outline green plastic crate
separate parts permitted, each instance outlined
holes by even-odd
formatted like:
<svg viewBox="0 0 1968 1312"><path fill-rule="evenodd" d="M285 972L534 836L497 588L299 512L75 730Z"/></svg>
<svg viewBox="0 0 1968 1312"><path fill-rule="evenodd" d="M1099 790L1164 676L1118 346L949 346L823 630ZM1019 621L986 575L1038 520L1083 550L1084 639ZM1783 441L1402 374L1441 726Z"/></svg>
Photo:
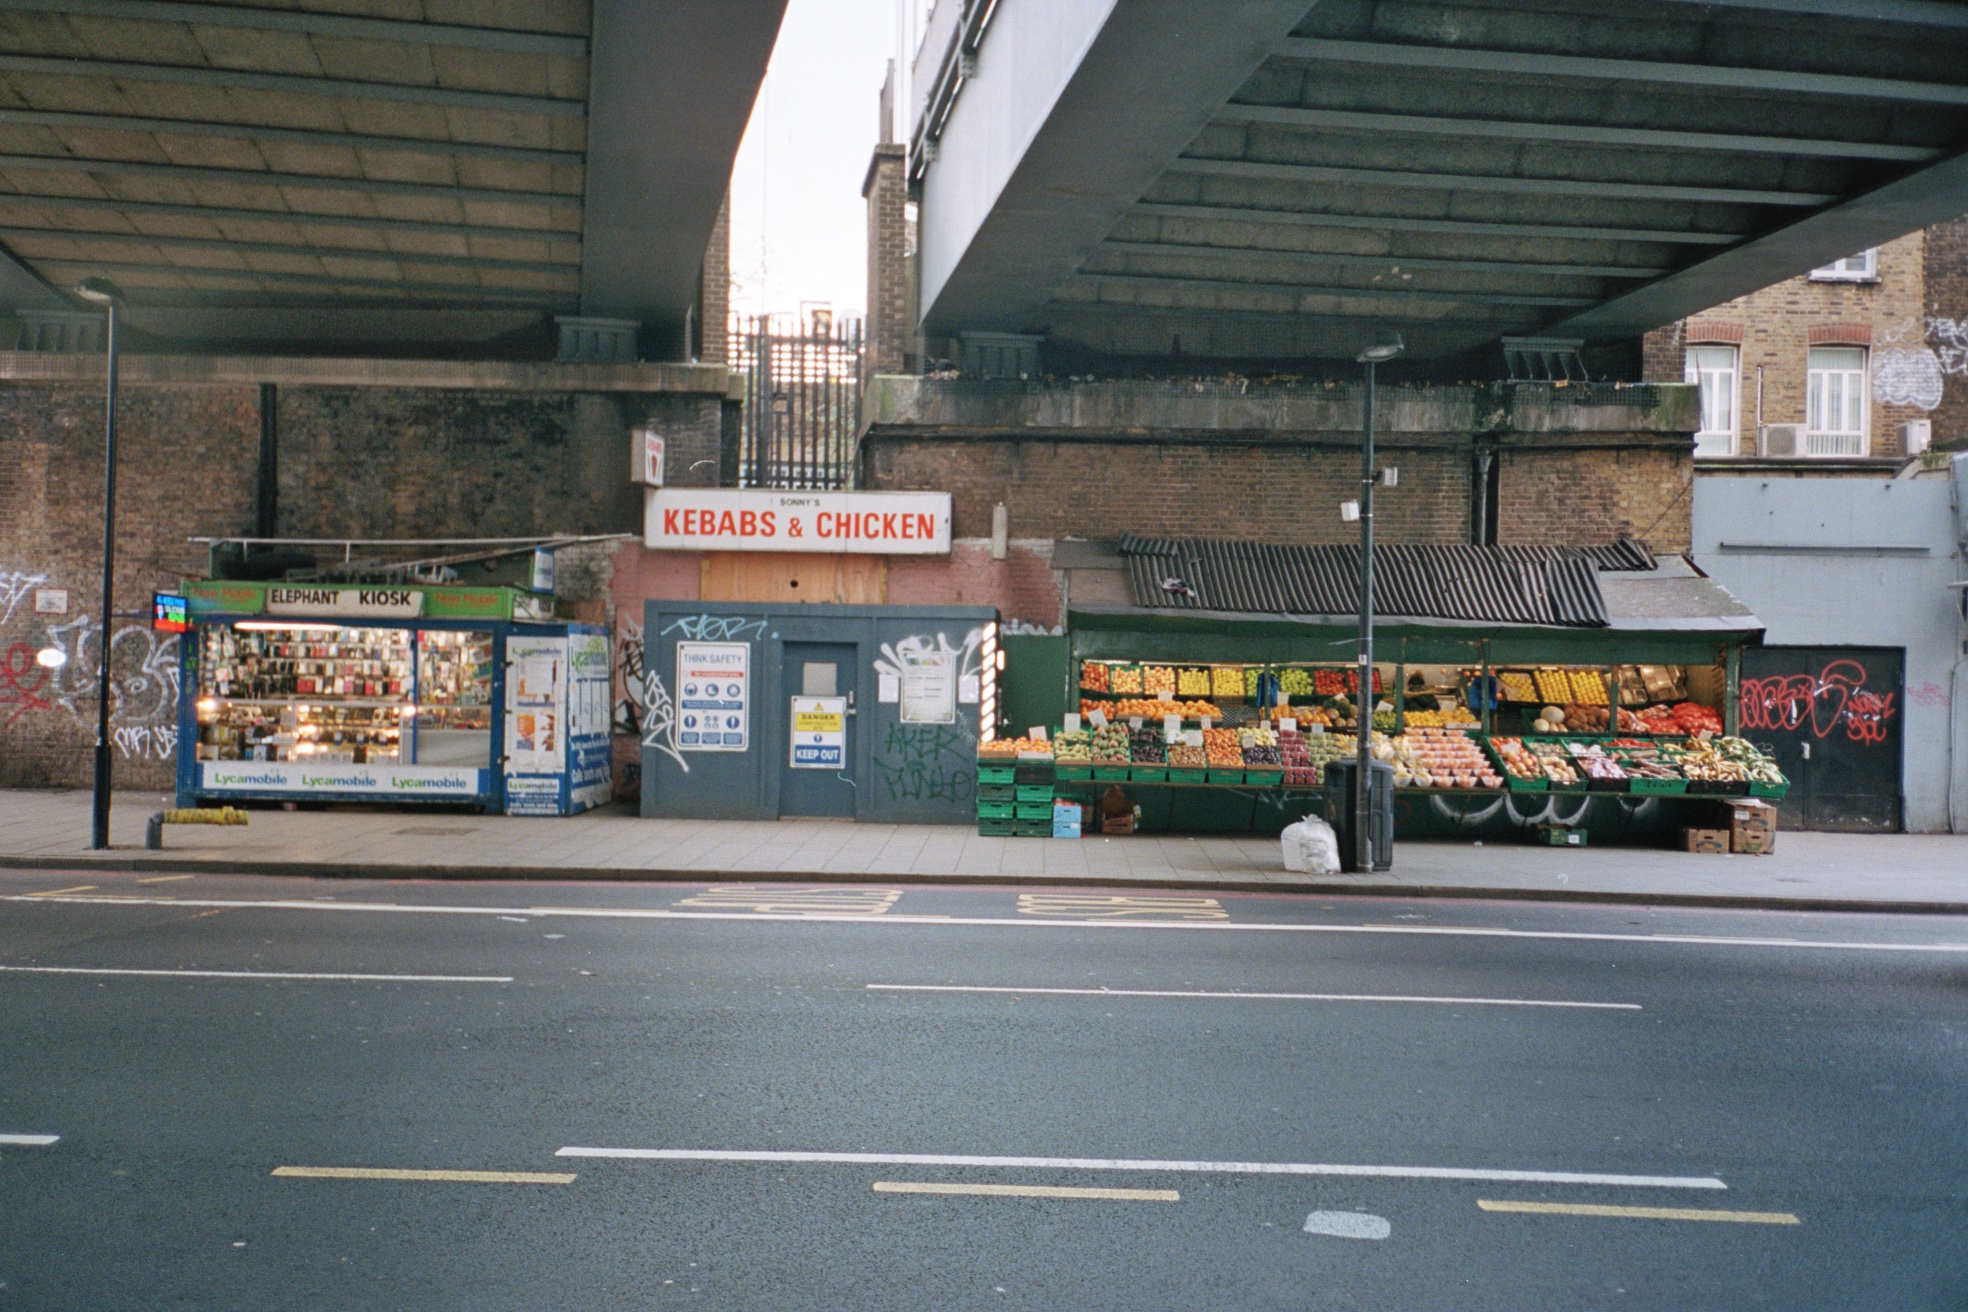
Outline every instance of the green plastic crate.
<svg viewBox="0 0 1968 1312"><path fill-rule="evenodd" d="M1052 815L1052 802L1048 800L1043 803L1021 801L1015 805L1015 818L1020 821L1033 821L1044 820L1049 826Z"/></svg>
<svg viewBox="0 0 1968 1312"><path fill-rule="evenodd" d="M1550 782L1548 778L1527 779L1506 773L1504 779L1508 790L1514 792L1542 793L1550 791Z"/></svg>
<svg viewBox="0 0 1968 1312"><path fill-rule="evenodd" d="M1245 772L1245 781L1248 785L1262 787L1282 787L1283 772L1281 768L1247 768Z"/></svg>
<svg viewBox="0 0 1968 1312"><path fill-rule="evenodd" d="M1134 782L1151 783L1166 783L1169 779L1167 766L1150 765L1148 766L1131 766L1128 772L1129 779Z"/></svg>
<svg viewBox="0 0 1968 1312"><path fill-rule="evenodd" d="M998 801L979 799L977 806L978 819L999 819L1006 820L1013 819L1015 815L1015 804L1008 801Z"/></svg>
<svg viewBox="0 0 1968 1312"><path fill-rule="evenodd" d="M1055 791L1052 785L1017 784L1015 801L1022 802L1051 802Z"/></svg>
<svg viewBox="0 0 1968 1312"><path fill-rule="evenodd" d="M1014 836L1016 830L1015 821L1008 819L988 819L980 818L978 825L978 831L981 836Z"/></svg>
<svg viewBox="0 0 1968 1312"><path fill-rule="evenodd" d="M1048 812L1048 817L1043 821L1020 820L1015 823L1015 836L1023 837L1052 838L1052 823Z"/></svg>
<svg viewBox="0 0 1968 1312"><path fill-rule="evenodd" d="M1628 779L1630 793L1634 795L1669 796L1679 796L1686 794L1688 781L1684 779L1658 779L1638 777L1632 777Z"/></svg>
<svg viewBox="0 0 1968 1312"><path fill-rule="evenodd" d="M980 783L977 789L978 800L1001 801L1009 802L1015 800L1015 784L996 784Z"/></svg>
<svg viewBox="0 0 1968 1312"><path fill-rule="evenodd" d="M1167 780L1172 783L1206 783L1209 771L1202 767L1178 767L1172 766L1167 768Z"/></svg>
<svg viewBox="0 0 1968 1312"><path fill-rule="evenodd" d="M1055 765L1055 778L1062 781L1078 781L1093 778L1093 770L1090 765L1068 764Z"/></svg>
<svg viewBox="0 0 1968 1312"><path fill-rule="evenodd" d="M1207 783L1229 785L1243 785L1246 780L1246 773L1243 769L1209 768L1205 772Z"/></svg>
<svg viewBox="0 0 1968 1312"><path fill-rule="evenodd" d="M977 779L980 784L996 784L1009 785L1015 783L1016 767L1009 764L988 764L980 763L977 770Z"/></svg>
<svg viewBox="0 0 1968 1312"><path fill-rule="evenodd" d="M1092 772L1092 778L1097 781L1116 782L1124 782L1129 780L1131 776L1131 768L1126 766L1094 766Z"/></svg>
<svg viewBox="0 0 1968 1312"><path fill-rule="evenodd" d="M1749 784L1749 796L1753 797L1773 799L1780 799L1788 793L1789 785L1787 781L1776 783L1768 783L1753 781Z"/></svg>

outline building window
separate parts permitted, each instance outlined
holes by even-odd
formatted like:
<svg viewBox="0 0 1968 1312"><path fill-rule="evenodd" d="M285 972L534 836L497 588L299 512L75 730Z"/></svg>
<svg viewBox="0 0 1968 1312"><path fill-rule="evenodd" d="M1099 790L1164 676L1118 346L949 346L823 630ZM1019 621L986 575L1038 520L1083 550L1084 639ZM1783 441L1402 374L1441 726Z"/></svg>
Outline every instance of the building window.
<svg viewBox="0 0 1968 1312"><path fill-rule="evenodd" d="M1876 281L1878 277L1877 268L1877 248L1870 248L1858 254L1835 261L1830 264L1812 270L1809 276L1812 281Z"/></svg>
<svg viewBox="0 0 1968 1312"><path fill-rule="evenodd" d="M1686 354L1685 375L1687 382L1699 385L1700 426L1696 436L1695 456L1700 457L1727 457L1735 454L1739 420L1738 389L1738 348L1731 345L1699 345L1689 347Z"/></svg>
<svg viewBox="0 0 1968 1312"><path fill-rule="evenodd" d="M1806 453L1813 456L1863 456L1867 448L1867 422L1866 349L1846 346L1810 348L1808 368Z"/></svg>

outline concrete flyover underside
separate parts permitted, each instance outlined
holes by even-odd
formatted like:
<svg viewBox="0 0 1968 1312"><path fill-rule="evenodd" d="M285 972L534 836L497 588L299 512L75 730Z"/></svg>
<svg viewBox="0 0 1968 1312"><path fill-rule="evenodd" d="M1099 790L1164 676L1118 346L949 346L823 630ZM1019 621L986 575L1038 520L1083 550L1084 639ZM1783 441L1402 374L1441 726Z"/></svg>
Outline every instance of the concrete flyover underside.
<svg viewBox="0 0 1968 1312"><path fill-rule="evenodd" d="M912 167L922 198L924 327L930 332L1044 332L1056 341L1121 355L1251 358L1349 357L1376 332L1398 326L1416 355L1446 357L1512 334L1622 339L1961 212L1968 192L1968 6L1913 0L1322 0L1248 0L1204 7L1171 0L998 0L952 93L927 106Z"/></svg>
<svg viewBox="0 0 1968 1312"><path fill-rule="evenodd" d="M0 313L86 309L64 294L82 276L109 275L125 289L135 330L181 343L257 350L365 347L464 349L564 313L641 320L647 346L679 335L786 0L562 0L484 7L425 0L348 0L268 6L159 0L0 0Z"/></svg>

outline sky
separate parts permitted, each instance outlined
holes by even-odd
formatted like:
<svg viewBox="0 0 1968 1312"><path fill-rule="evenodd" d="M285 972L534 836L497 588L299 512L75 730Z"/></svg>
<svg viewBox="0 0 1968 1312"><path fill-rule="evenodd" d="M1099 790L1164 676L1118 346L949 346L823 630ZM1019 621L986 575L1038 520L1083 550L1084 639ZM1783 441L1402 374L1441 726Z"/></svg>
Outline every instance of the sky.
<svg viewBox="0 0 1968 1312"><path fill-rule="evenodd" d="M733 175L732 246L733 308L738 314L799 313L804 303L828 303L838 318L862 315L866 298L865 208L859 192L877 138L879 95L887 64L897 49L898 0L790 0L764 85L739 151Z"/></svg>

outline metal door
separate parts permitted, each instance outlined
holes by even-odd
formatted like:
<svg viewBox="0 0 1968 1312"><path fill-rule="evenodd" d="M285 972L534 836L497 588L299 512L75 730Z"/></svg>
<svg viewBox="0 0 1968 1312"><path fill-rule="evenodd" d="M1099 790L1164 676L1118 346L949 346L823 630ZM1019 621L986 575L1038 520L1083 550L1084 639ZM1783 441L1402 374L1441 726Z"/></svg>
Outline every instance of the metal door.
<svg viewBox="0 0 1968 1312"><path fill-rule="evenodd" d="M1794 828L1856 832L1899 832L1903 822L1902 763L1904 648L1763 647L1744 650L1740 675L1740 733L1773 754L1792 787L1779 804L1780 825Z"/></svg>
<svg viewBox="0 0 1968 1312"><path fill-rule="evenodd" d="M857 649L853 643L788 643L784 647L783 698L778 712L785 716L785 750L781 758L780 815L785 816L853 816L855 812L855 712ZM838 703L840 736L836 754L831 734L827 734L823 755L814 733L796 733L795 720L803 710L796 703L806 702L805 714L813 714L813 699L822 699L821 712L830 713Z"/></svg>

